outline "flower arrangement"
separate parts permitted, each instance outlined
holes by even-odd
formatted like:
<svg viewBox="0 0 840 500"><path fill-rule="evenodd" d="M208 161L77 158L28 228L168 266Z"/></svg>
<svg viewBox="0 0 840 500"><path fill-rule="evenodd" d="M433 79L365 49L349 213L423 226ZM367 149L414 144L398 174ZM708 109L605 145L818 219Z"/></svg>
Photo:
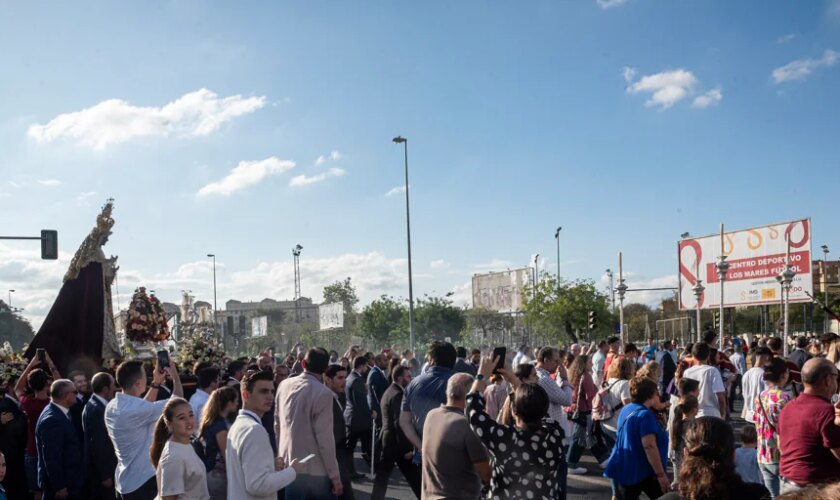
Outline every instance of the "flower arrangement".
<svg viewBox="0 0 840 500"><path fill-rule="evenodd" d="M188 325L184 330L178 343L178 353L181 371L190 374L195 364L199 362L208 362L221 368L225 367L229 361L229 359L222 345L215 337L213 333L212 327L206 327L198 325Z"/></svg>
<svg viewBox="0 0 840 500"><path fill-rule="evenodd" d="M128 311L128 319L126 323L126 337L133 342L160 342L168 339L170 335L165 312L159 300L153 294L147 295L145 287L138 287L134 293Z"/></svg>
<svg viewBox="0 0 840 500"><path fill-rule="evenodd" d="M20 377L28 364L29 361L14 350L7 340L0 349L0 381L8 381Z"/></svg>

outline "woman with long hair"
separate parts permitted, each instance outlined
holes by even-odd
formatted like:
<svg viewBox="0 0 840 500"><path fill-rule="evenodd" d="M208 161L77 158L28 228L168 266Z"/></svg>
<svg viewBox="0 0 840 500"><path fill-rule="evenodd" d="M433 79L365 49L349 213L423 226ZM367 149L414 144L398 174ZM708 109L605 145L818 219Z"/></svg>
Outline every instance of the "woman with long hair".
<svg viewBox="0 0 840 500"><path fill-rule="evenodd" d="M205 443L205 469L207 473L207 481L210 498L222 500L226 499L227 487L225 457L227 433L229 426L228 419L238 408L239 395L235 387L222 387L212 392L202 412L202 419L199 426L199 435Z"/></svg>
<svg viewBox="0 0 840 500"><path fill-rule="evenodd" d="M630 382L631 403L622 408L618 421L616 442L603 475L611 479L615 491L614 496L624 500L635 500L644 492L650 498L655 499L670 490L670 481L666 473L666 461L668 449L668 435L657 421L651 407L659 398L657 384L647 378L635 377Z"/></svg>
<svg viewBox="0 0 840 500"><path fill-rule="evenodd" d="M572 404L567 411L569 419L573 426L572 437L567 456L567 461L570 473L578 469L578 463L584 451L588 448L600 465L605 466L610 451L600 439L595 439L592 423L592 403L598 391L592 376L592 360L587 354L580 354L572 364L568 375L570 384L573 388Z"/></svg>
<svg viewBox="0 0 840 500"><path fill-rule="evenodd" d="M185 399L178 397L171 397L164 406L163 414L159 418L154 428L150 455L151 463L156 469L156 477L160 500L209 500L205 467L190 442L196 427L195 417L191 406Z"/></svg>
<svg viewBox="0 0 840 500"><path fill-rule="evenodd" d="M684 432L686 427L696 416L699 409L699 402L696 396L690 395L686 395L679 403L675 405L673 411L674 419L669 432L669 458L672 464L674 475L674 480L672 485L676 486L678 483L678 475L684 452Z"/></svg>
<svg viewBox="0 0 840 500"><path fill-rule="evenodd" d="M605 383L605 389L607 389L606 399L606 403L612 410L612 416L607 420L601 421L601 429L607 439L608 445L612 446L615 440L615 435L617 431L617 423L621 409L631 402L631 398L629 386L629 381L635 376L636 365L635 361L627 358L621 358L612 362L607 373L607 379Z"/></svg>
<svg viewBox="0 0 840 500"><path fill-rule="evenodd" d="M780 479L779 468L780 460L779 437L777 430L778 421L781 410L788 403L793 400L793 395L781 389L786 386L789 379L789 373L785 360L778 358L772 358L763 365L764 372L763 377L766 389L755 399L753 413L758 439L757 459L764 483L773 497L780 496Z"/></svg>
<svg viewBox="0 0 840 500"><path fill-rule="evenodd" d="M514 392L515 386L509 382L508 387L509 393L504 403L499 411L497 420L500 424L507 425L514 425L515 421L512 411L512 407L514 396ZM520 383L538 383L538 376L534 365L527 363L520 363L517 367L513 374L516 380ZM499 370L504 375L507 370Z"/></svg>
<svg viewBox="0 0 840 500"><path fill-rule="evenodd" d="M735 470L735 451L734 434L731 426L719 417L704 416L696 419L688 425L684 436L685 448L683 462L680 468L678 490L661 497L660 500L729 500L740 499L771 500L771 494L762 484L744 482Z"/></svg>

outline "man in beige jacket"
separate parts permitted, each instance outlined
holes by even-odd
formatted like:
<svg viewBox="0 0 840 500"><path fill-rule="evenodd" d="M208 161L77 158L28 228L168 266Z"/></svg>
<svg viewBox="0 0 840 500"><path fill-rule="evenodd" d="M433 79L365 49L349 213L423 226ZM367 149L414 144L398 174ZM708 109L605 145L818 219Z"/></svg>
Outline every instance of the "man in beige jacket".
<svg viewBox="0 0 840 500"><path fill-rule="evenodd" d="M277 391L275 409L275 428L278 444L278 456L284 459L303 458L311 454L316 456L303 466L296 480L285 491L285 500L301 500L330 498L331 494L339 497L343 491L336 456L336 445L333 432L333 394L323 383L323 374L329 363L329 354L324 348L313 348L308 351L302 363L304 371L301 375L283 380Z"/></svg>

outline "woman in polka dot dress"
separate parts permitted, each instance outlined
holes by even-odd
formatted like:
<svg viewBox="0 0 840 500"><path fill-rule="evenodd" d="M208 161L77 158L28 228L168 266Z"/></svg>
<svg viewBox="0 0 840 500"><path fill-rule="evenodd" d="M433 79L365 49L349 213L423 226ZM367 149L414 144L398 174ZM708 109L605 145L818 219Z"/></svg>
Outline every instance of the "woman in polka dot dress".
<svg viewBox="0 0 840 500"><path fill-rule="evenodd" d="M466 412L472 429L493 456L493 466L488 499L514 498L558 500L561 496L559 471L565 459L562 448L563 430L553 421L546 419L549 403L548 396L542 388L535 384L522 384L513 374L503 369L499 371L516 390L512 405L512 411L516 424L509 426L499 424L484 411L485 405L483 394L486 379L491 375L496 364L492 357L482 357L479 373L466 402Z"/></svg>

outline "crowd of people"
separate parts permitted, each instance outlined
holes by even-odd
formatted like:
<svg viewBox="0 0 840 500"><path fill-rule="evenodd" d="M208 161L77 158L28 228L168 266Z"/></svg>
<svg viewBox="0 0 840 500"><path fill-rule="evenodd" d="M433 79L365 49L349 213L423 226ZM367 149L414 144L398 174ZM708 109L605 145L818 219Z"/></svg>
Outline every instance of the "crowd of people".
<svg viewBox="0 0 840 500"><path fill-rule="evenodd" d="M840 404L837 400L840 337L798 338L787 357L780 338L726 339L721 352L715 332L707 332L702 341L684 346L650 340L641 348L613 337L596 343L531 349L522 344L513 357L433 341L422 361L409 351L370 353L355 345L342 355L321 348L299 349L280 360L271 351L218 366L203 361L192 367L196 386L187 400L176 365L128 360L111 372L60 374L47 352L31 361L18 379L4 381L5 396L0 403L0 499L67 499L184 500L353 499L353 482L372 480L372 499L384 499L395 466L418 498L439 499L512 498L565 499L569 476L592 474L581 459L588 452L597 464L595 473L609 478L613 498L715 499L840 498ZM743 400L741 415L732 415L735 402ZM353 460L358 447L363 461Z"/></svg>

